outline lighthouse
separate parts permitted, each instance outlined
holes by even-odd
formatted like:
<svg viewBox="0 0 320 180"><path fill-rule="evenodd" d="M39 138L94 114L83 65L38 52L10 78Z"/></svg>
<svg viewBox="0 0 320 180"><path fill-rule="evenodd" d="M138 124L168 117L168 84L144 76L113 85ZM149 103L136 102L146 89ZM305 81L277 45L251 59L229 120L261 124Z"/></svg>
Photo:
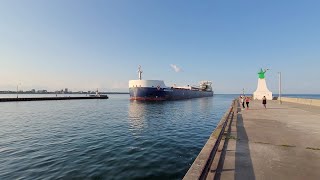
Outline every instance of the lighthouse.
<svg viewBox="0 0 320 180"><path fill-rule="evenodd" d="M267 100L272 100L272 92L268 90L265 77L265 74L267 70L262 70L262 67L260 71L258 74L258 85L256 90L253 95L253 98L259 100L263 100L261 99L265 96Z"/></svg>

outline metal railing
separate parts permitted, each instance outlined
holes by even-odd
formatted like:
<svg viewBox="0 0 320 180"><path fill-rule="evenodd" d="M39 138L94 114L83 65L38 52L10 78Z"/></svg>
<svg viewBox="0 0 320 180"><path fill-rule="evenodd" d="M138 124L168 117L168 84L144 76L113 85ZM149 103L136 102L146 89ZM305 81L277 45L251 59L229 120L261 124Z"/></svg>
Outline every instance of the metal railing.
<svg viewBox="0 0 320 180"><path fill-rule="evenodd" d="M206 179L207 175L210 170L211 166L219 147L221 140L223 136L228 123L233 117L234 115L234 110L237 106L236 107L237 100L233 100L231 106L225 114L221 119L218 125L209 138L207 142L186 174L183 179L185 180Z"/></svg>

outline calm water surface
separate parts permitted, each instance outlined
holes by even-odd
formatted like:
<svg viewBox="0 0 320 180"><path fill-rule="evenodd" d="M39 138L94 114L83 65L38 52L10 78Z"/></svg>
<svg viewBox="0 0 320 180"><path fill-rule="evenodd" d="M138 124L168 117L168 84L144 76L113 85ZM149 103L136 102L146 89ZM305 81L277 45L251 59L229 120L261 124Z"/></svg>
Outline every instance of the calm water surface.
<svg viewBox="0 0 320 180"><path fill-rule="evenodd" d="M285 94L281 96L285 97L298 98L313 99L320 99L320 94ZM274 96L279 96L275 94L274 94Z"/></svg>
<svg viewBox="0 0 320 180"><path fill-rule="evenodd" d="M205 143L218 122L230 105L232 99L237 95L216 95L211 98L204 98L176 101L151 103L132 101L127 100L129 95L110 95L108 100L87 100L53 101L15 102L5 102L0 104L0 179L120 179L181 179L187 171Z"/></svg>

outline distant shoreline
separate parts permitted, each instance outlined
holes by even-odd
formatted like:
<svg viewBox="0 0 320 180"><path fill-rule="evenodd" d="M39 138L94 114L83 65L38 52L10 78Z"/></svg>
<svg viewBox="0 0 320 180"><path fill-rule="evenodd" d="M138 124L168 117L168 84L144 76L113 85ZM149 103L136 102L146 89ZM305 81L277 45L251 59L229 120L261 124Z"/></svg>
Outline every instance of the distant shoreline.
<svg viewBox="0 0 320 180"><path fill-rule="evenodd" d="M57 93L53 92L39 93L22 92L18 92L19 95L46 95L44 94L53 95L87 95L96 94L96 92L84 93L77 92L67 93ZM281 97L302 98L307 99L320 99L320 94L281 94ZM99 94L129 94L129 92L99 92ZM12 95L16 95L17 93L13 91L0 91L0 94ZM227 94L217 93L219 94L214 94L214 96L218 95L233 95L236 97L237 97L243 94L235 94L229 93L231 94ZM274 92L273 97L278 97L279 95L275 93ZM250 94L244 94L247 95L252 95Z"/></svg>

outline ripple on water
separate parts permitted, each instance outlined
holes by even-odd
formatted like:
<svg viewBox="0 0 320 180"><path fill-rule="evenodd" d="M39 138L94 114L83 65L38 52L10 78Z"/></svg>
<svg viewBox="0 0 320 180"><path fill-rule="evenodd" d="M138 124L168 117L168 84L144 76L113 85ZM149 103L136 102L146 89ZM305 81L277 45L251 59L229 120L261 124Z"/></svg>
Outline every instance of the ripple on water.
<svg viewBox="0 0 320 180"><path fill-rule="evenodd" d="M234 96L218 95L212 98L204 98L181 101L162 102L156 103L129 101L127 95L111 95L109 100L92 100L32 102L0 103L0 179L116 179L181 179L184 175L200 151L218 122L229 106Z"/></svg>

